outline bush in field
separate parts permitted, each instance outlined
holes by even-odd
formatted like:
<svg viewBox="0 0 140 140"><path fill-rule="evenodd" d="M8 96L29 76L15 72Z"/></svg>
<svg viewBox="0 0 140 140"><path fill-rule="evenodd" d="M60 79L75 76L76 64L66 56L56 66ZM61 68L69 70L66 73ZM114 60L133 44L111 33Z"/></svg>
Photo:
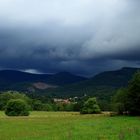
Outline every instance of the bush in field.
<svg viewBox="0 0 140 140"><path fill-rule="evenodd" d="M31 99L24 94L14 91L7 91L9 92L4 92L1 94L0 95L0 110L5 110L5 108L9 100L14 99L21 99L25 101L30 105L31 105Z"/></svg>
<svg viewBox="0 0 140 140"><path fill-rule="evenodd" d="M5 114L9 116L28 116L29 114L29 106L28 105L24 100L20 99L13 99L9 100L6 106L5 110Z"/></svg>
<svg viewBox="0 0 140 140"><path fill-rule="evenodd" d="M101 112L101 111L97 103L96 98L89 98L84 104L80 112L82 114L96 114Z"/></svg>

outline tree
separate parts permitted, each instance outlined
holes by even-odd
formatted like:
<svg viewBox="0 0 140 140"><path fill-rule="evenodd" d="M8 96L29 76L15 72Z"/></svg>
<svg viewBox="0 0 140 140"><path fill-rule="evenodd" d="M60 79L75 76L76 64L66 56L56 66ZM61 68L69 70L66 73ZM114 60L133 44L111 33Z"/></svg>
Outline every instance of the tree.
<svg viewBox="0 0 140 140"><path fill-rule="evenodd" d="M101 111L97 103L96 98L89 98L84 104L80 112L82 114L96 114L101 112Z"/></svg>
<svg viewBox="0 0 140 140"><path fill-rule="evenodd" d="M10 100L9 100L6 106L5 113L6 115L11 116L28 116L29 114L29 107L25 101L21 99L12 99Z"/></svg>
<svg viewBox="0 0 140 140"><path fill-rule="evenodd" d="M113 101L113 106L115 106L115 108L118 113L118 114L122 114L126 113L130 115L140 115L140 71L139 71L135 73L127 88L118 90L117 94L114 96Z"/></svg>
<svg viewBox="0 0 140 140"><path fill-rule="evenodd" d="M130 115L140 115L140 71L139 71L135 73L133 77L128 86L128 110Z"/></svg>
<svg viewBox="0 0 140 140"><path fill-rule="evenodd" d="M128 92L127 88L123 88L119 89L112 99L112 107L114 111L121 115L127 112L128 112Z"/></svg>

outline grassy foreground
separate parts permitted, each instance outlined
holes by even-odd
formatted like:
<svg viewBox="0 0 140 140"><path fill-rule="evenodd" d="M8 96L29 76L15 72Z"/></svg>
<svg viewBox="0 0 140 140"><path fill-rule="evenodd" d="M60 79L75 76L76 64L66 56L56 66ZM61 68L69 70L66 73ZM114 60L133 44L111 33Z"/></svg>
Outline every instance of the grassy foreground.
<svg viewBox="0 0 140 140"><path fill-rule="evenodd" d="M4 112L0 112L0 140L140 140L140 117L110 117L106 115L79 115L79 113L57 112L31 112L31 115L28 117L8 117L4 115Z"/></svg>

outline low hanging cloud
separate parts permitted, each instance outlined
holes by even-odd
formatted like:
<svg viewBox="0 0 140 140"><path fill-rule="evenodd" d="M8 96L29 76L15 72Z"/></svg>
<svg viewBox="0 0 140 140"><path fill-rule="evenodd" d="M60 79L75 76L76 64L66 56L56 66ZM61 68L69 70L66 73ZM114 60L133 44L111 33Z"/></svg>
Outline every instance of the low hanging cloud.
<svg viewBox="0 0 140 140"><path fill-rule="evenodd" d="M36 0L0 0L0 69L19 69L46 72L68 71L79 74L90 75L97 73L101 71L119 68L125 66L134 66L139 67L140 61L140 38L139 40L140 32L140 17L139 15L140 11L139 7L140 5L140 1L136 0L67 0L44 0L40 1Z"/></svg>

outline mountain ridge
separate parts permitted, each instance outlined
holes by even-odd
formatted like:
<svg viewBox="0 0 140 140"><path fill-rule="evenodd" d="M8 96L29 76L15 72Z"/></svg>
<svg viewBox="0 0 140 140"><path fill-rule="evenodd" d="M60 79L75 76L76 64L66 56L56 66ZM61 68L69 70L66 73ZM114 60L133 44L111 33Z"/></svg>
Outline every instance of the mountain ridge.
<svg viewBox="0 0 140 140"><path fill-rule="evenodd" d="M8 74L4 75L0 70L0 90L14 90L21 91L32 92L39 95L56 96L61 97L82 96L86 95L95 96L106 100L107 99L111 97L116 91L119 88L127 86L128 83L134 73L138 70L140 70L140 68L137 68L125 67L123 68L118 70L110 71L106 71L98 74L90 78L87 78L79 76L74 75L68 72L62 72L54 74L32 74L23 72L12 71L12 74L15 73L12 77L11 80L12 84L10 86L9 82L6 86L2 82L2 77L6 76L7 78ZM16 78L17 76L21 74L22 73L23 79L17 78L16 80L19 82L12 83L15 79L12 79L12 78ZM20 82L17 80L22 80L21 79L24 80ZM37 75L37 78L31 78L35 76L36 77ZM23 77L25 76L29 77L27 78ZM38 87L42 87L39 90ZM31 90L27 91L29 90L27 89L33 89ZM6 72L10 72L8 71L3 71ZM2 88L2 86L4 87L6 88ZM33 86L36 85L38 86ZM46 86L47 88L44 87Z"/></svg>
<svg viewBox="0 0 140 140"><path fill-rule="evenodd" d="M9 89L13 84L13 87L15 83L15 85L27 83L33 83L40 82L52 85L56 85L60 86L70 84L84 80L88 79L87 78L80 76L75 75L67 72L68 73L64 72L53 74L34 74L20 71L14 70L1 70L0 73L0 89L1 89L3 88L1 87L6 87L4 88L3 89Z"/></svg>
<svg viewBox="0 0 140 140"><path fill-rule="evenodd" d="M91 96L95 96L100 98L106 100L110 99L113 94L115 94L116 90L122 87L126 87L128 84L133 75L136 71L140 70L140 68L125 68L127 67L120 69L119 70L102 72L102 73L95 75L95 76L84 81L79 81L81 82L70 84L72 85L67 85L63 87L59 87L55 89L49 90L51 89L47 89L45 92L48 94L46 95L53 95L63 97L80 96L84 96L85 94Z"/></svg>

